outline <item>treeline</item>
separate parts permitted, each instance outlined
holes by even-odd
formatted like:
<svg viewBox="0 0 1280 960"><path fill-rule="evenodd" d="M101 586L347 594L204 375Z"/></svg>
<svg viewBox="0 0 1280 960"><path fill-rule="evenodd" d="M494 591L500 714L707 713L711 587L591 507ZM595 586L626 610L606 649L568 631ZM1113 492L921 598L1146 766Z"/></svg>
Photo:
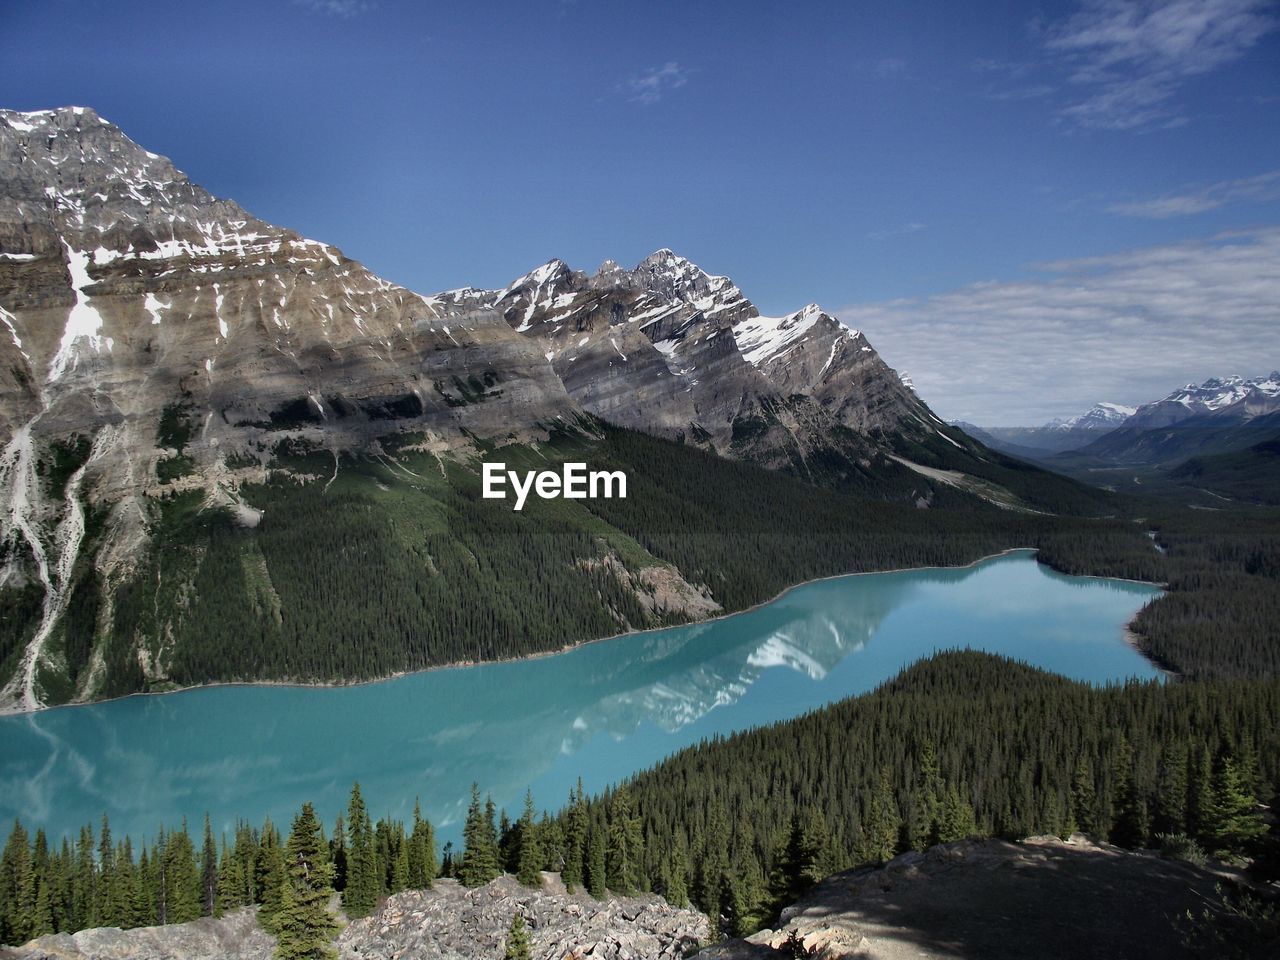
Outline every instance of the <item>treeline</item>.
<svg viewBox="0 0 1280 960"><path fill-rule="evenodd" d="M1264 854L1261 799L1272 801L1280 781L1280 683L1135 683L1099 689L986 654L954 651L921 662L870 694L844 701L802 718L692 747L587 804L585 819L606 841L619 831L617 819L635 820L631 883L678 900L686 896L735 934L751 930L818 878L843 868L881 862L900 852L970 835L1012 838L1079 831L1129 847L1168 846L1219 854ZM572 804L558 816L562 828L580 814Z"/></svg>
<svg viewBox="0 0 1280 960"><path fill-rule="evenodd" d="M531 502L518 514L506 502L483 499L475 472L407 455L401 469L384 460L344 458L330 487L334 464L327 452L281 450L281 461L310 482L281 474L240 492L264 513L257 528L247 529L222 510L204 508L198 492L177 495L158 504L153 555L114 595L111 628L102 639L108 669L102 695L118 695L159 683L185 685L236 679L365 679L447 663L515 657L636 628L680 622L679 614L658 615L605 564L589 562L614 552L632 572L659 561L673 562L690 582L707 585L726 611L745 609L804 579L841 573L914 566L963 564L1010 547L1043 545L1068 537L1096 547L1076 549L1081 563L1127 551L1127 570L1160 579L1160 558L1140 530L1128 521L1049 517L998 510L970 497L958 498L954 509L932 510L860 497L629 431L602 427L602 438L561 435L547 448L507 447L493 454L521 467L542 468L561 459L588 459L594 468L626 470L630 480L627 499ZM163 678L144 678L135 649L141 643L167 668ZM74 615L94 598L76 593L66 621L91 630L94 617Z"/></svg>
<svg viewBox="0 0 1280 960"><path fill-rule="evenodd" d="M278 935L283 948L291 938L304 941L336 929L327 911L329 895L341 891L344 911L350 918L369 915L382 897L407 889L428 889L439 873L434 831L416 804L411 824L385 818L372 823L357 783L345 815L338 817L329 839L310 804L304 804L286 839L268 817L260 829L240 822L231 837L216 841L207 816L202 837L192 838L185 821L179 830L161 831L153 844L135 847L131 838L114 841L105 815L98 831L86 825L74 843L67 837L54 849L41 829L32 836L16 821L0 858L0 943L18 944L43 935L102 926L129 928L194 920L202 916L221 916L240 907L258 905L261 925ZM286 950L281 957L311 956Z"/></svg>
<svg viewBox="0 0 1280 960"><path fill-rule="evenodd" d="M1182 855L1248 855L1276 864L1277 835L1267 832L1260 800L1272 801L1280 784L1280 682L1150 682L1095 688L988 654L950 651L920 662L876 690L785 723L695 745L597 797L585 797L580 783L558 815L536 817L531 796L514 822L473 786L460 852L447 845L438 860L433 827L416 811L410 825L387 819L372 822L357 784L329 839L304 807L311 864L324 864L325 888L339 891L348 917L368 915L383 896L449 876L476 887L506 871L535 886L547 869L596 897L653 890L679 906L690 902L719 920L724 933L750 933L820 878L844 868L882 862L903 851L968 837L1084 833L1128 847L1166 846ZM285 930L297 857L270 822L255 830L243 824L217 847L207 823L198 852L185 827L136 852L128 840L113 844L106 822L97 839L88 828L54 853L40 832L33 839L17 824L0 860L0 939L14 943L42 933L106 924L126 926L187 920L257 903L267 929ZM313 898L308 930L331 929Z"/></svg>

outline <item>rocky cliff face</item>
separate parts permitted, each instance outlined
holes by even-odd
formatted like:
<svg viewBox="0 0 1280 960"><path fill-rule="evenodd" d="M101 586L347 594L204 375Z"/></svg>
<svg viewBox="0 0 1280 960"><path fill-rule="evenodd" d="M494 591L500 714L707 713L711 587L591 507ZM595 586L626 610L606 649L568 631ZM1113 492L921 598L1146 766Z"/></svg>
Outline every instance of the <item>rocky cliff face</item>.
<svg viewBox="0 0 1280 960"><path fill-rule="evenodd" d="M749 458L773 467L790 466L803 473L809 455L834 450L862 459L876 453L875 435L901 433L918 436L934 431L927 408L857 331L850 330L813 304L784 317L764 317L729 278L710 275L666 248L651 255L630 271L609 260L590 276L554 259L499 291L462 290L438 296L452 305L477 304L497 310L514 330L536 341L572 396L585 410L618 424L703 445L723 455Z"/></svg>
<svg viewBox="0 0 1280 960"><path fill-rule="evenodd" d="M854 870L828 878L797 903L783 910L776 928L713 946L698 955L706 960L760 960L801 957L817 960L884 960L974 958L985 960L1019 960L1032 956L1046 960L1073 960L1080 957L1135 958L1189 958L1204 955L1189 947L1182 927L1189 909L1198 916L1214 897L1218 877L1208 870L1092 842L1078 834L1069 841L1044 836L1015 843L994 840L957 842L899 856L882 868Z"/></svg>
<svg viewBox="0 0 1280 960"><path fill-rule="evenodd" d="M185 490L253 525L260 515L242 500L242 486L285 474L304 484L325 478L282 463L282 450L322 451L337 465L343 455L386 458L398 443L463 460L482 443L531 443L566 425L591 430L587 415L825 482L877 478L877 493L928 502L929 480L907 474L888 454L901 442L968 449L973 441L946 429L862 337L812 305L786 317L764 318L728 278L712 276L666 249L628 270L608 262L590 277L554 260L498 291L460 290L424 297L382 280L335 248L257 219L233 202L216 198L87 108L0 113L0 594L23 612L0 630L0 709L38 709L60 685L59 701L92 696L106 671L100 645L89 641L83 670L69 668L58 649L76 578L93 576L95 598L77 605L91 625L110 623L115 593L155 535L156 504ZM163 678L168 639L158 634L132 652L144 675Z"/></svg>
<svg viewBox="0 0 1280 960"><path fill-rule="evenodd" d="M709 937L708 918L692 909L676 909L654 895L598 901L583 893L568 895L556 874L545 874L542 889L522 887L511 877L500 878L481 888L468 889L451 880L439 880L431 891L410 891L389 897L373 916L350 923L336 941L339 960L492 960L503 955L508 928L517 914L525 918L533 960L674 960L689 953ZM131 930L98 929L40 938L11 952L0 948L0 960L271 960L275 939L257 927L255 910L242 910L218 920L207 918L191 923Z"/></svg>

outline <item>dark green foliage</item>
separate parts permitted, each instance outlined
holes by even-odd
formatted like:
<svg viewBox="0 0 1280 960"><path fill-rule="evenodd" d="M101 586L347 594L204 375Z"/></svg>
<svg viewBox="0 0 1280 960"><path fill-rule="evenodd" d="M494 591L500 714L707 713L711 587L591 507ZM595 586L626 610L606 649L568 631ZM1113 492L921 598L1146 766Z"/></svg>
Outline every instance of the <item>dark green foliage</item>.
<svg viewBox="0 0 1280 960"><path fill-rule="evenodd" d="M504 960L530 960L530 942L527 927L522 915L516 913L509 927L507 934L504 952Z"/></svg>
<svg viewBox="0 0 1280 960"><path fill-rule="evenodd" d="M374 829L357 782L352 789L346 820L348 843L346 858L346 873L342 899L344 910L351 919L367 916L375 908L382 886L376 859Z"/></svg>
<svg viewBox="0 0 1280 960"><path fill-rule="evenodd" d="M465 886L474 887L483 885L498 876L502 872L499 864L497 831L495 826L493 805L490 799L482 809L478 785L473 784L471 799L463 831L464 849L461 865L458 873L459 879Z"/></svg>
<svg viewBox="0 0 1280 960"><path fill-rule="evenodd" d="M672 885L672 862L689 849L694 903L713 916L724 916L726 930L737 929L732 899L749 902L744 883L754 856L776 906L791 902L810 883L835 870L888 858L906 847L976 835L1016 837L1065 831L1072 820L1087 831L1137 844L1149 839L1149 811L1162 810L1166 825L1218 848L1249 852L1261 825L1255 797L1272 795L1280 776L1280 682L1137 683L1098 689L983 653L956 652L935 655L876 690L789 722L692 747L626 783L625 792L646 838L640 884ZM1194 757L1219 757L1212 771L1182 779L1160 771L1178 765L1190 745ZM587 803L590 822L609 824L615 796L608 793ZM934 808L929 827L902 825L902 812ZM1256 774L1240 775L1243 755L1249 755ZM1161 791L1186 794L1180 802Z"/></svg>
<svg viewBox="0 0 1280 960"><path fill-rule="evenodd" d="M518 850L516 858L516 875L519 882L525 886L540 887L542 883L541 871L543 863L543 852L534 817L532 793L527 791L523 813L518 823Z"/></svg>
<svg viewBox="0 0 1280 960"><path fill-rule="evenodd" d="M280 960L326 960L337 955L329 944L340 926L328 911L328 902L333 893L333 868L328 856L319 820L308 802L295 819L284 852L285 871L279 909L271 922L279 937L274 956Z"/></svg>
<svg viewBox="0 0 1280 960"><path fill-rule="evenodd" d="M333 843L328 842L309 804L296 817L288 843L283 843L269 818L259 832L242 823L236 826L234 845L223 839L219 855L207 819L199 858L187 829L160 833L152 847L142 847L136 860L131 839L114 844L105 816L97 843L89 826L81 830L74 847L65 838L59 852L50 852L43 831L33 838L16 822L0 860L0 943L18 943L45 933L70 932L93 926L133 927L193 920L206 910L215 917L257 902L260 922L298 957L322 956L334 929L326 908L334 887ZM412 834L396 821L382 820L372 828L356 789L353 806L364 833L390 839L390 855L385 868L375 857L369 904L398 888L429 886L435 871L434 832L430 823L416 815ZM213 888L212 904L207 898L210 881ZM396 886L396 875L408 878Z"/></svg>
<svg viewBox="0 0 1280 960"><path fill-rule="evenodd" d="M413 889L429 889L437 873L437 858L434 829L430 823L422 817L419 803L415 800L412 831L408 839L407 880L408 886Z"/></svg>

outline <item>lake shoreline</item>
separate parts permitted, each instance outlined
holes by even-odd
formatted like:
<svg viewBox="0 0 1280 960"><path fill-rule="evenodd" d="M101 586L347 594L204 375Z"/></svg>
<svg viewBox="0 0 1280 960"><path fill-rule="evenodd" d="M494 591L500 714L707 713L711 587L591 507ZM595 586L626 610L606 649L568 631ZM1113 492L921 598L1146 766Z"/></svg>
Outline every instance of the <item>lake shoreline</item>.
<svg viewBox="0 0 1280 960"><path fill-rule="evenodd" d="M465 660L397 672L369 679L301 681L297 680L234 680L203 683L166 690L139 691L121 696L64 703L33 710L0 709L0 717L34 716L66 708L85 707L135 698L168 696L195 691L231 687L285 688L294 689L342 689L382 684L419 674L488 665L510 664L558 656L592 644L684 627L712 623L748 614L784 599L790 593L808 585L847 578L932 570L953 571L970 569L994 560L1020 553L1038 554L1038 547L1023 546L1007 548L963 564L912 566L826 575L790 584L774 596L742 609L680 624L626 631L565 644L560 647L517 656L488 660ZM1036 558L1037 564L1064 575L1085 579L1123 582L1164 589L1166 585L1133 579L1084 574L1070 574ZM1156 669L1168 676L1178 677L1147 655L1137 644L1131 621L1124 625L1123 642L1131 647Z"/></svg>

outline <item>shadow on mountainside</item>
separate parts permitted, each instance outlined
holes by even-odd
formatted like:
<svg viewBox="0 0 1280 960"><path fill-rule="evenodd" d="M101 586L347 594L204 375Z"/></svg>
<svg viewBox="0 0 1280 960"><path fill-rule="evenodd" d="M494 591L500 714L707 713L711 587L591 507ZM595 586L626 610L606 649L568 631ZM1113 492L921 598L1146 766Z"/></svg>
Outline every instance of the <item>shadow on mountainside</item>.
<svg viewBox="0 0 1280 960"><path fill-rule="evenodd" d="M885 960L967 958L974 960L1078 960L1133 960L1140 957L1173 960L1198 956L1185 942L1187 911L1197 915L1216 901L1215 888L1224 878L1206 869L1092 843L1077 835L1071 842L1039 837L1023 842L963 841L901 856L880 869L851 871L828 878L783 914L776 929L713 947L699 955L706 960L742 960L800 956Z"/></svg>

